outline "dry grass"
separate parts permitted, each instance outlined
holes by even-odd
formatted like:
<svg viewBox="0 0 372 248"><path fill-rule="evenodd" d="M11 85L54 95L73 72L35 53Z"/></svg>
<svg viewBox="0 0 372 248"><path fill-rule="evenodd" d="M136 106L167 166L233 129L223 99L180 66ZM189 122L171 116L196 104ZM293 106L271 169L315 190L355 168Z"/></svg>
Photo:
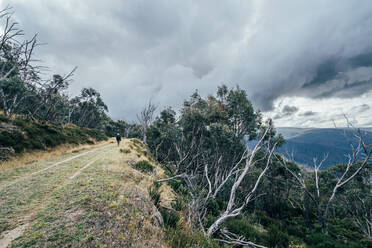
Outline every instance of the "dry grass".
<svg viewBox="0 0 372 248"><path fill-rule="evenodd" d="M59 247L64 246L77 247L166 247L162 230L157 219L157 211L147 195L147 191L141 188L140 177L134 173L128 173L128 168L124 164L120 164L111 151L104 155L100 163L96 163L72 181L68 183L52 196L47 205L38 215L24 235L12 244L15 247L35 246L50 247Z"/></svg>
<svg viewBox="0 0 372 248"><path fill-rule="evenodd" d="M125 139L120 146L113 145L57 167L17 184L13 187L4 188L0 200L2 230L10 230L25 222L23 217L30 213L34 213L26 222L30 224L23 235L12 243L12 247L107 247L167 247L164 231L161 225L161 215L154 205L149 195L149 190L153 185L155 180L166 175L150 156L146 147L135 139ZM81 151L93 146L80 146L78 147L61 147L57 150L44 155L43 159L49 158L56 160L54 156ZM144 173L133 168L131 164L142 160L147 160L157 168L157 174L151 173ZM173 191L167 184L162 184L161 189L161 205L171 207L170 199L175 198ZM71 177L87 163L95 157L100 159L75 177ZM34 156L22 161L31 161L35 158L42 161L41 157ZM9 172L19 173L17 168L10 168L4 175ZM34 166L45 167L45 162L33 163ZM122 153L119 149L130 149L131 153ZM99 146L112 142L110 140L94 145ZM9 176L6 183L13 178Z"/></svg>
<svg viewBox="0 0 372 248"><path fill-rule="evenodd" d="M149 190L157 179L166 177L165 171L161 167L156 161L152 158L148 149L140 140L136 139L126 139L123 145L125 149L136 150L140 155L140 157L137 156L135 152L132 152L124 155L125 160L127 164L134 163L138 162L142 160L146 160L150 162L154 166L156 167L156 174L150 175L145 174L135 170L131 172L135 174L141 178L141 188ZM160 206L170 208L172 203L176 197L176 195L171 187L164 182L159 189L160 195Z"/></svg>
<svg viewBox="0 0 372 248"><path fill-rule="evenodd" d="M15 168L43 160L48 160L60 156L72 153L76 153L84 150L102 146L113 142L114 139L108 139L110 140L98 142L93 145L86 144L82 145L78 145L66 144L60 145L52 149L44 151L34 151L21 154L11 158L11 160L1 163L0 164L0 171L8 169Z"/></svg>

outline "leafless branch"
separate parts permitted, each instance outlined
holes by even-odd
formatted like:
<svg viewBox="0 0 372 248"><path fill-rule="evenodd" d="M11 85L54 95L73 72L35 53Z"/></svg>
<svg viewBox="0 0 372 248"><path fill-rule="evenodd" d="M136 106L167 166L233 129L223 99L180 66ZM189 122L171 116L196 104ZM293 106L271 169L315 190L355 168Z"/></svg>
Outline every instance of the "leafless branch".
<svg viewBox="0 0 372 248"><path fill-rule="evenodd" d="M142 126L143 132L143 142L146 143L147 141L147 130L149 126L153 120L155 111L156 111L157 107L157 106L152 103L151 100L150 100L147 106L143 109L139 115L137 115L137 118Z"/></svg>
<svg viewBox="0 0 372 248"><path fill-rule="evenodd" d="M245 246L256 248L266 248L265 246L259 245L254 243L250 241L246 241L243 236L239 236L236 234L232 233L225 229L221 229L221 234L224 239L216 239L219 241L228 244L232 245Z"/></svg>
<svg viewBox="0 0 372 248"><path fill-rule="evenodd" d="M348 161L340 177L338 177L335 186L333 187L331 195L326 202L326 206L325 209L322 209L321 195L319 183L319 171L325 161L328 157L327 153L322 160L318 164L316 157L314 160L314 172L316 191L316 196L309 190L305 182L304 176L299 173L298 175L292 170L287 166L287 162L285 158L277 156L280 163L296 180L310 198L317 206L319 221L322 226L324 226L329 214L329 211L339 189L347 184L352 180L368 165L372 155L372 150L370 146L365 143L361 132L358 129L354 136L358 139L358 144L354 145L352 141L348 137L346 134L346 130L344 130L344 136L346 140L349 144L351 149L351 154L348 154ZM346 115L345 116L344 116L347 122L348 127L352 126L348 119ZM361 153L364 153L364 157L360 162L359 160ZM354 170L352 173L352 169Z"/></svg>
<svg viewBox="0 0 372 248"><path fill-rule="evenodd" d="M208 228L207 235L210 236L217 231L220 225L230 218L240 215L245 206L250 202L258 187L264 174L266 173L271 163L271 159L276 147L277 143L276 143L269 149L269 153L267 156L267 161L266 165L264 169L260 174L256 181L254 186L247 194L243 203L239 207L235 206L236 202L235 203L236 193L238 188L241 184L248 172L257 162L255 159L257 152L262 148L264 140L265 140L270 132L270 127L265 130L265 131L260 139L252 151L247 154L245 165L243 169L240 174L236 174L235 180L230 190L230 195L229 200L227 206L225 210L212 225ZM268 143L270 145L270 139Z"/></svg>

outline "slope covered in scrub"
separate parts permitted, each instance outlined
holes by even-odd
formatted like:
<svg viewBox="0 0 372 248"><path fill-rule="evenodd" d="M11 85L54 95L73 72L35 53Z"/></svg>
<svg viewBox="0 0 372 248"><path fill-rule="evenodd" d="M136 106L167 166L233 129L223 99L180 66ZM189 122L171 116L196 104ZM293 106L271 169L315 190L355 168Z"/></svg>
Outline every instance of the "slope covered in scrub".
<svg viewBox="0 0 372 248"><path fill-rule="evenodd" d="M65 125L57 125L45 122L27 119L21 116L17 116L14 118L10 118L0 115L0 147L5 148L9 151L16 153L21 153L25 151L40 150L46 150L62 144L92 144L96 141L106 140L107 138L102 132L92 129L79 127L71 124Z"/></svg>

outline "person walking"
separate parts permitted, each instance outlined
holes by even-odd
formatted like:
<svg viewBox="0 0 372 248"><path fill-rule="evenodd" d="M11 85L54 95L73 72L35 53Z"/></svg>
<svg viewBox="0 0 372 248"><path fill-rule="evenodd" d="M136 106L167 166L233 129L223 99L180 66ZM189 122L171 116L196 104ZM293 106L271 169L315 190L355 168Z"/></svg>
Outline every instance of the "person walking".
<svg viewBox="0 0 372 248"><path fill-rule="evenodd" d="M118 146L120 145L121 137L119 133L118 132L116 138Z"/></svg>

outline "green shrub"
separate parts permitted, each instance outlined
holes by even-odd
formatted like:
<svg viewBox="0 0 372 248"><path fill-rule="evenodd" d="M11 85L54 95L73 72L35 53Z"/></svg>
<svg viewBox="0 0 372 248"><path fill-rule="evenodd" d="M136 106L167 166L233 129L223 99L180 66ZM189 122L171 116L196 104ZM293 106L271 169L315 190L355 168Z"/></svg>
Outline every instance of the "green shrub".
<svg viewBox="0 0 372 248"><path fill-rule="evenodd" d="M168 228L166 231L166 238L169 244L172 248L192 248L196 247L211 248L218 248L222 247L217 243L219 242L212 240L210 240L203 235L203 234L191 231L188 231L181 227L176 227L178 228Z"/></svg>
<svg viewBox="0 0 372 248"><path fill-rule="evenodd" d="M304 226L291 225L287 227L287 232L290 236L291 235L302 238L303 237L305 233Z"/></svg>
<svg viewBox="0 0 372 248"><path fill-rule="evenodd" d="M97 130L85 128L83 129L86 134L91 137L98 141L101 141L106 140L109 138L102 132Z"/></svg>
<svg viewBox="0 0 372 248"><path fill-rule="evenodd" d="M344 248L371 247L372 242L371 241L368 245L368 242L360 242L363 240L349 241L346 238L338 239L342 237L338 236L332 237L331 235L323 233L317 230L311 229L306 236L305 241L307 245L307 247L314 248Z"/></svg>
<svg viewBox="0 0 372 248"><path fill-rule="evenodd" d="M2 114L0 114L0 122L3 122L8 123L10 120Z"/></svg>
<svg viewBox="0 0 372 248"><path fill-rule="evenodd" d="M266 242L269 247L281 248L282 247L288 247L289 243L289 238L288 234L281 231L280 230L278 226L274 225L273 225L269 227L268 231L267 238Z"/></svg>
<svg viewBox="0 0 372 248"><path fill-rule="evenodd" d="M125 154L127 154L131 153L131 150L129 149L120 149L120 153L121 152Z"/></svg>
<svg viewBox="0 0 372 248"><path fill-rule="evenodd" d="M65 126L52 124L38 121L34 121L20 117L16 117L13 121L3 115L0 115L0 119L2 122L6 122L16 127L17 128L11 128L0 131L0 146L12 147L16 153L20 153L26 150L43 150L47 148L52 148L59 145L67 143L74 144L94 144L93 140L102 140L107 138L104 134L99 131L79 127L72 125Z"/></svg>
<svg viewBox="0 0 372 248"><path fill-rule="evenodd" d="M179 187L182 185L182 181L180 180L170 180L169 182L168 180L168 184L174 191L178 192Z"/></svg>
<svg viewBox="0 0 372 248"><path fill-rule="evenodd" d="M3 162L9 160L11 155L13 155L15 151L14 150L14 149L7 147L1 147L0 150L0 162Z"/></svg>
<svg viewBox="0 0 372 248"><path fill-rule="evenodd" d="M255 221L262 224L264 226L269 226L273 224L274 222L275 224L275 220L269 217L266 211L265 211L260 210L256 212L256 219Z"/></svg>
<svg viewBox="0 0 372 248"><path fill-rule="evenodd" d="M372 246L372 239L369 239L365 238L360 240L360 244L362 247L366 247L371 248Z"/></svg>
<svg viewBox="0 0 372 248"><path fill-rule="evenodd" d="M258 231L247 219L240 219L234 218L236 219L230 219L226 221L224 225L227 229L228 230L233 233L242 236L244 236L246 240L251 241L258 244L262 244L265 240L267 237L263 234Z"/></svg>
<svg viewBox="0 0 372 248"><path fill-rule="evenodd" d="M181 197L177 197L174 203L173 201L172 204L171 204L174 209L178 211L183 211L181 210L185 209L185 204L182 198Z"/></svg>
<svg viewBox="0 0 372 248"><path fill-rule="evenodd" d="M332 243L332 240L328 239L330 238L328 237L322 233L318 232L311 232L306 238L306 240L305 240L308 245L314 245L321 244Z"/></svg>
<svg viewBox="0 0 372 248"><path fill-rule="evenodd" d="M329 220L328 229L327 231L330 236L338 237L338 239L355 240L359 240L363 238L364 236L360 231L354 224L352 221L346 218L342 219L337 218L333 218Z"/></svg>
<svg viewBox="0 0 372 248"><path fill-rule="evenodd" d="M160 195L161 193L159 192L159 188L156 183L155 185L154 183L154 187L153 185L149 190L149 194L151 199L156 207L159 208L160 200Z"/></svg>
<svg viewBox="0 0 372 248"><path fill-rule="evenodd" d="M218 218L218 217L210 215L208 215L206 221L206 226L208 227L212 225Z"/></svg>
<svg viewBox="0 0 372 248"><path fill-rule="evenodd" d="M169 182L168 180L168 185L176 192L180 194L185 196L186 195L189 193L189 189L188 188L184 183L182 180L170 180Z"/></svg>
<svg viewBox="0 0 372 248"><path fill-rule="evenodd" d="M208 213L214 216L217 216L218 215L220 211L220 207L216 199L210 199L207 204L207 209Z"/></svg>
<svg viewBox="0 0 372 248"><path fill-rule="evenodd" d="M162 208L159 209L159 210L162 216L164 225L168 228L170 227L172 228L176 228L177 226L177 224L180 218L178 213L176 211L168 209Z"/></svg>
<svg viewBox="0 0 372 248"><path fill-rule="evenodd" d="M133 139L132 140L133 144L137 147L138 146L142 146L143 144L141 141L135 138Z"/></svg>
<svg viewBox="0 0 372 248"><path fill-rule="evenodd" d="M150 164L147 160L143 160L138 162L134 165L134 168L144 173L146 173L153 172L154 168L154 166Z"/></svg>
<svg viewBox="0 0 372 248"><path fill-rule="evenodd" d="M17 117L19 118L15 118L13 121L13 124L19 127L25 127L27 125L27 121L25 119L21 118Z"/></svg>

